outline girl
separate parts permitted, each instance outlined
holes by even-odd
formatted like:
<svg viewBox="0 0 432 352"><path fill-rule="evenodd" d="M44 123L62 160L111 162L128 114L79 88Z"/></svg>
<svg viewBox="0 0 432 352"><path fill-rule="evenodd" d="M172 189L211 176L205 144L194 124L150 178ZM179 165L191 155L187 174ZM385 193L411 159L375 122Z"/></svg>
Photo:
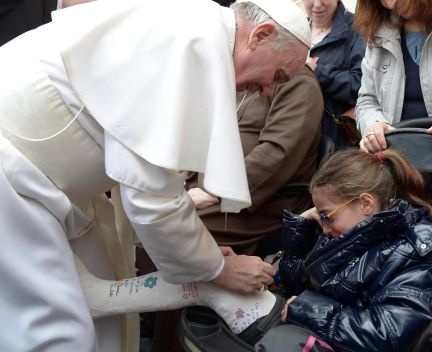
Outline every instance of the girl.
<svg viewBox="0 0 432 352"><path fill-rule="evenodd" d="M315 206L299 216L285 211L284 218L283 241L285 253L280 265L280 271L287 294L291 296L282 314L285 321L308 329L340 351L412 351L432 321L432 230L431 205L424 196L424 184L421 174L403 157L396 151L386 150L371 154L355 149L349 149L336 153L322 166L311 181L310 189ZM317 233L320 226L323 233ZM396 194L401 199L394 199Z"/></svg>

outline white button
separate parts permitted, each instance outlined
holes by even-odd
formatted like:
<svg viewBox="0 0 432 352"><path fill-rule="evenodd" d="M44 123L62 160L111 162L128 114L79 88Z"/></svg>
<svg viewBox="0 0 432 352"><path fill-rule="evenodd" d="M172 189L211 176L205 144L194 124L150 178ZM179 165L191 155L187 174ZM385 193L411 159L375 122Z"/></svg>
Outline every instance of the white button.
<svg viewBox="0 0 432 352"><path fill-rule="evenodd" d="M425 249L427 248L427 245L423 243L423 244L420 245L420 248L424 250Z"/></svg>

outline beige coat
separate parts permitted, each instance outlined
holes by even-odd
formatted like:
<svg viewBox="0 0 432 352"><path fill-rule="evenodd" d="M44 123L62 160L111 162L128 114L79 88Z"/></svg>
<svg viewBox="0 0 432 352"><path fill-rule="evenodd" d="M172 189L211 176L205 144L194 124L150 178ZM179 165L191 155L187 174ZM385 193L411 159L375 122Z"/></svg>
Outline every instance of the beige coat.
<svg viewBox="0 0 432 352"><path fill-rule="evenodd" d="M198 211L201 218L218 243L233 246L236 251L249 254L253 253L260 239L271 233L275 233L280 228L283 208L296 212L301 212L311 205L309 195L291 196L282 196L277 193L285 183L292 181L306 181L310 179L315 169L317 151L320 135L320 120L324 109L320 87L313 73L306 66L302 72L287 83L276 88L269 97L252 96L249 92L238 110L239 125L252 201L252 206L238 214L223 214L217 205ZM242 99L244 94L238 93L238 104Z"/></svg>

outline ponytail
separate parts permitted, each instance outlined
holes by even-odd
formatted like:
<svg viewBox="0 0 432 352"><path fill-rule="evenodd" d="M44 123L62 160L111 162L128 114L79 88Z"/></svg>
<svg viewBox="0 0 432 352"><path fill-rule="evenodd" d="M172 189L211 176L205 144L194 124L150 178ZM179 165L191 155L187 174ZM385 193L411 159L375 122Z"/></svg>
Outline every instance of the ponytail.
<svg viewBox="0 0 432 352"><path fill-rule="evenodd" d="M362 193L371 193L376 197L380 204L382 209L388 208L390 204L390 200L398 196L412 203L425 207L432 214L432 205L426 197L426 190L425 183L421 174L413 164L397 151L389 149L372 154L366 153L356 148L349 148L337 152L329 158L315 174L310 183L310 189L311 193L316 187L332 186L335 197L345 200L356 197Z"/></svg>
<svg viewBox="0 0 432 352"><path fill-rule="evenodd" d="M388 164L391 169L397 191L401 197L413 203L425 207L432 214L432 206L429 199L425 196L426 192L426 186L423 177L417 168L398 152L392 149L388 149L380 152L384 157L384 165Z"/></svg>

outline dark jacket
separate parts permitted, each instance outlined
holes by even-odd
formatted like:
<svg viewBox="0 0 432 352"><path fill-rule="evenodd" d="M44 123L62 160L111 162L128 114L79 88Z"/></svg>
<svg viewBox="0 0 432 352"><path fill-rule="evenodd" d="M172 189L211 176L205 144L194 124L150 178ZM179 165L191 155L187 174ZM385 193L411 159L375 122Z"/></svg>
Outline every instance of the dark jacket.
<svg viewBox="0 0 432 352"><path fill-rule="evenodd" d="M340 2L337 8L330 33L320 42L310 50L310 57L319 57L315 73L320 83L324 98L325 109L328 111L323 114L323 133L329 137L333 137L334 123L330 116L332 114L339 115L355 105L356 103L361 81L361 63L365 53L365 43L359 35L352 30L352 26L354 15L345 9L344 5Z"/></svg>
<svg viewBox="0 0 432 352"><path fill-rule="evenodd" d="M289 294L300 294L288 307L288 322L310 329L320 337L336 347L337 351L412 351L412 346L432 322L432 217L428 215L425 209L413 206L404 201L398 201L390 211L381 212L365 220L344 234L334 239L317 233L317 223L292 214L288 212L284 213L283 239L285 254L280 264L280 272L285 288L289 289ZM313 248L303 260L302 258L313 245Z"/></svg>
<svg viewBox="0 0 432 352"><path fill-rule="evenodd" d="M225 216L217 205L198 211L199 216L219 244L233 246L238 253L252 254L261 238L281 228L283 210L288 209L295 212L301 212L311 205L310 194L283 196L278 192L285 183L297 181L309 181L316 168L317 151L320 137L320 121L323 109L322 96L317 79L309 68L305 67L299 74L291 78L289 82L276 87L268 97L262 97L250 92L243 100L244 93L239 93L237 101L239 105L238 115L240 135L244 154L249 187L252 201L252 206L238 214L230 213ZM196 183L189 181L188 187L196 187Z"/></svg>
<svg viewBox="0 0 432 352"><path fill-rule="evenodd" d="M0 5L0 46L19 35L27 31L35 28L51 21L51 11L56 10L57 6L57 0L1 0Z"/></svg>

